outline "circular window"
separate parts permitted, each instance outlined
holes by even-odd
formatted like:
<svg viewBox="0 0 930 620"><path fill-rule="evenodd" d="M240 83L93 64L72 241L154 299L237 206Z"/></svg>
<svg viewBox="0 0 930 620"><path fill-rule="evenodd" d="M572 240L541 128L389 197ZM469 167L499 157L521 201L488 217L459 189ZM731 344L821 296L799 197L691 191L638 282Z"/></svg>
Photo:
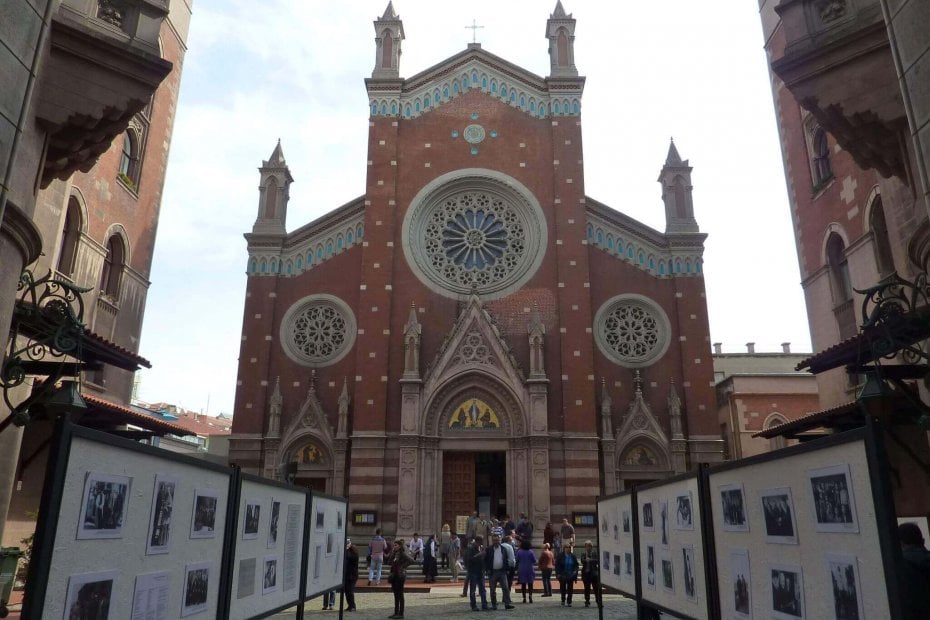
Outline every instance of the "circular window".
<svg viewBox="0 0 930 620"><path fill-rule="evenodd" d="M650 365L664 354L669 346L670 324L667 316L661 308L651 300L639 295L628 294L614 297L602 306L595 317L595 340L602 353L617 364L627 367L642 367Z"/></svg>
<svg viewBox="0 0 930 620"><path fill-rule="evenodd" d="M515 291L533 275L541 262L546 242L546 230L543 213L530 191L513 179L489 170L470 169L444 175L426 186L412 202L405 218L403 233L405 255L414 273L432 289L447 296L460 297L473 291L488 298L498 298Z"/></svg>
<svg viewBox="0 0 930 620"><path fill-rule="evenodd" d="M281 341L285 352L294 361L304 366L315 367L330 365L342 359L351 348L357 332L355 317L350 308L338 298L330 295L319 294L306 297L297 302L287 311L281 325Z"/></svg>

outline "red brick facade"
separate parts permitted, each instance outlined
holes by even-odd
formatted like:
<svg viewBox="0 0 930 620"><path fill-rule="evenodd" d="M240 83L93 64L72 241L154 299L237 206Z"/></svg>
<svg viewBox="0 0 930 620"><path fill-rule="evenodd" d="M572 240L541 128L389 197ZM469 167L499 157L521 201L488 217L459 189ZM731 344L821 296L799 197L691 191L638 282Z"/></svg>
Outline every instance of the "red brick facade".
<svg viewBox="0 0 930 620"><path fill-rule="evenodd" d="M262 196L255 228L248 236L250 259L230 457L248 470L281 476L283 464L298 461L297 479L348 497L353 510L376 510L382 527L402 533L437 526L449 497L443 490L443 457L450 452L503 453L507 488L491 511L526 512L540 525L575 511L593 511L596 496L639 480L653 479L723 455L718 430L701 257L704 236L697 229L661 234L585 196L580 110L560 102L580 100L585 80L559 64L563 78L539 78L475 46L405 81L378 69L367 85L372 102L365 195L293 233L284 233L288 173L280 146L262 168ZM517 288L487 295L443 292L411 266L403 229L414 221L422 198L441 177L452 183L470 177L505 192L528 193L527 202L538 204L545 233L539 262ZM298 363L284 349L282 321L307 295L331 295L353 313L358 333L347 355L332 363ZM619 364L606 355L595 337L597 313L619 295L632 295L669 320L659 339L668 343L664 353L646 363ZM451 405L479 394L502 419L498 429L455 431ZM690 222L690 170L672 146L664 175L675 169L688 193L684 219ZM362 225L363 238L345 236L330 255L325 243ZM375 26L394 27L396 47L404 35L387 13ZM628 454L642 445L653 458L634 464ZM299 456L308 444L324 456L312 463ZM516 98L525 93L541 102L532 112ZM466 126L483 127L483 140L470 142ZM443 91L459 75L469 79L467 88ZM278 198L271 210L268 195L277 188ZM487 356L477 360L469 341ZM509 100L504 87L520 93Z"/></svg>

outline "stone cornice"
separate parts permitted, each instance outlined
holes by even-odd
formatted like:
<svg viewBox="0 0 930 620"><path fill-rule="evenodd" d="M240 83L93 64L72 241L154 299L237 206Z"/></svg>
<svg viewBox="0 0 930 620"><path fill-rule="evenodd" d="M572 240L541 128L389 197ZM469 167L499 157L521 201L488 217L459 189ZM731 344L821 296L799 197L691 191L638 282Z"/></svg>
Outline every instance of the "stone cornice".
<svg viewBox="0 0 930 620"><path fill-rule="evenodd" d="M29 217L13 203L8 201L3 217L2 226L0 230L4 236L10 239L23 258L23 267L32 263L40 256L42 249L42 238L40 232Z"/></svg>

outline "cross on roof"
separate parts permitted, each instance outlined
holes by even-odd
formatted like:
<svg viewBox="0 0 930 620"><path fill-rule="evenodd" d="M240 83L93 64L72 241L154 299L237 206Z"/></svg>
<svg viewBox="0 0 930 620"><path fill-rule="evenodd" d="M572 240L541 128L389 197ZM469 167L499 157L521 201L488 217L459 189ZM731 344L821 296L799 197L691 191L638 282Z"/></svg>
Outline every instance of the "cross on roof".
<svg viewBox="0 0 930 620"><path fill-rule="evenodd" d="M484 27L485 26L480 26L476 24L476 20L473 19L473 21L472 25L464 27L467 29L472 29L473 31L473 43L477 42L476 36L477 32L477 29L483 29Z"/></svg>

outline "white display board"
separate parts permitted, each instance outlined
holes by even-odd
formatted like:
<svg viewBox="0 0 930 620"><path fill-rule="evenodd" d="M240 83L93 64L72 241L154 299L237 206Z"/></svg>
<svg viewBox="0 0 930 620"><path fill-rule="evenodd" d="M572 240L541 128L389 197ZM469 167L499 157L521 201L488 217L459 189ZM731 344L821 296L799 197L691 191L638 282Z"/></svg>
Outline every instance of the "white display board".
<svg viewBox="0 0 930 620"><path fill-rule="evenodd" d="M864 436L860 433L854 441L815 442L748 459L710 471L709 483L722 615L727 618L831 619L838 618L891 618L878 524Z"/></svg>
<svg viewBox="0 0 930 620"><path fill-rule="evenodd" d="M46 589L41 617L54 620L94 616L92 611L108 600L109 618L217 618L230 480L233 470L84 429L77 429L71 437L58 514L47 517L57 521L53 541L42 541L51 548Z"/></svg>
<svg viewBox="0 0 930 620"><path fill-rule="evenodd" d="M700 505L699 482L697 475L691 475L640 487L637 492L641 598L645 601L688 618L709 618L709 612Z"/></svg>
<svg viewBox="0 0 930 620"><path fill-rule="evenodd" d="M635 573L635 558L634 537L636 517L634 509L632 492L629 491L599 500L598 505L599 528L598 533L598 548L600 556L600 571L601 583L634 598L636 590Z"/></svg>
<svg viewBox="0 0 930 620"><path fill-rule="evenodd" d="M346 499L317 494L313 492L311 498L311 509L307 521L306 539L308 543L308 556L305 598L312 598L322 593L342 587L343 581L347 510Z"/></svg>
<svg viewBox="0 0 930 620"><path fill-rule="evenodd" d="M250 476L242 475L236 530L234 538L233 574L231 582L229 617L236 620L265 615L299 602L302 558L307 498L307 490Z"/></svg>

